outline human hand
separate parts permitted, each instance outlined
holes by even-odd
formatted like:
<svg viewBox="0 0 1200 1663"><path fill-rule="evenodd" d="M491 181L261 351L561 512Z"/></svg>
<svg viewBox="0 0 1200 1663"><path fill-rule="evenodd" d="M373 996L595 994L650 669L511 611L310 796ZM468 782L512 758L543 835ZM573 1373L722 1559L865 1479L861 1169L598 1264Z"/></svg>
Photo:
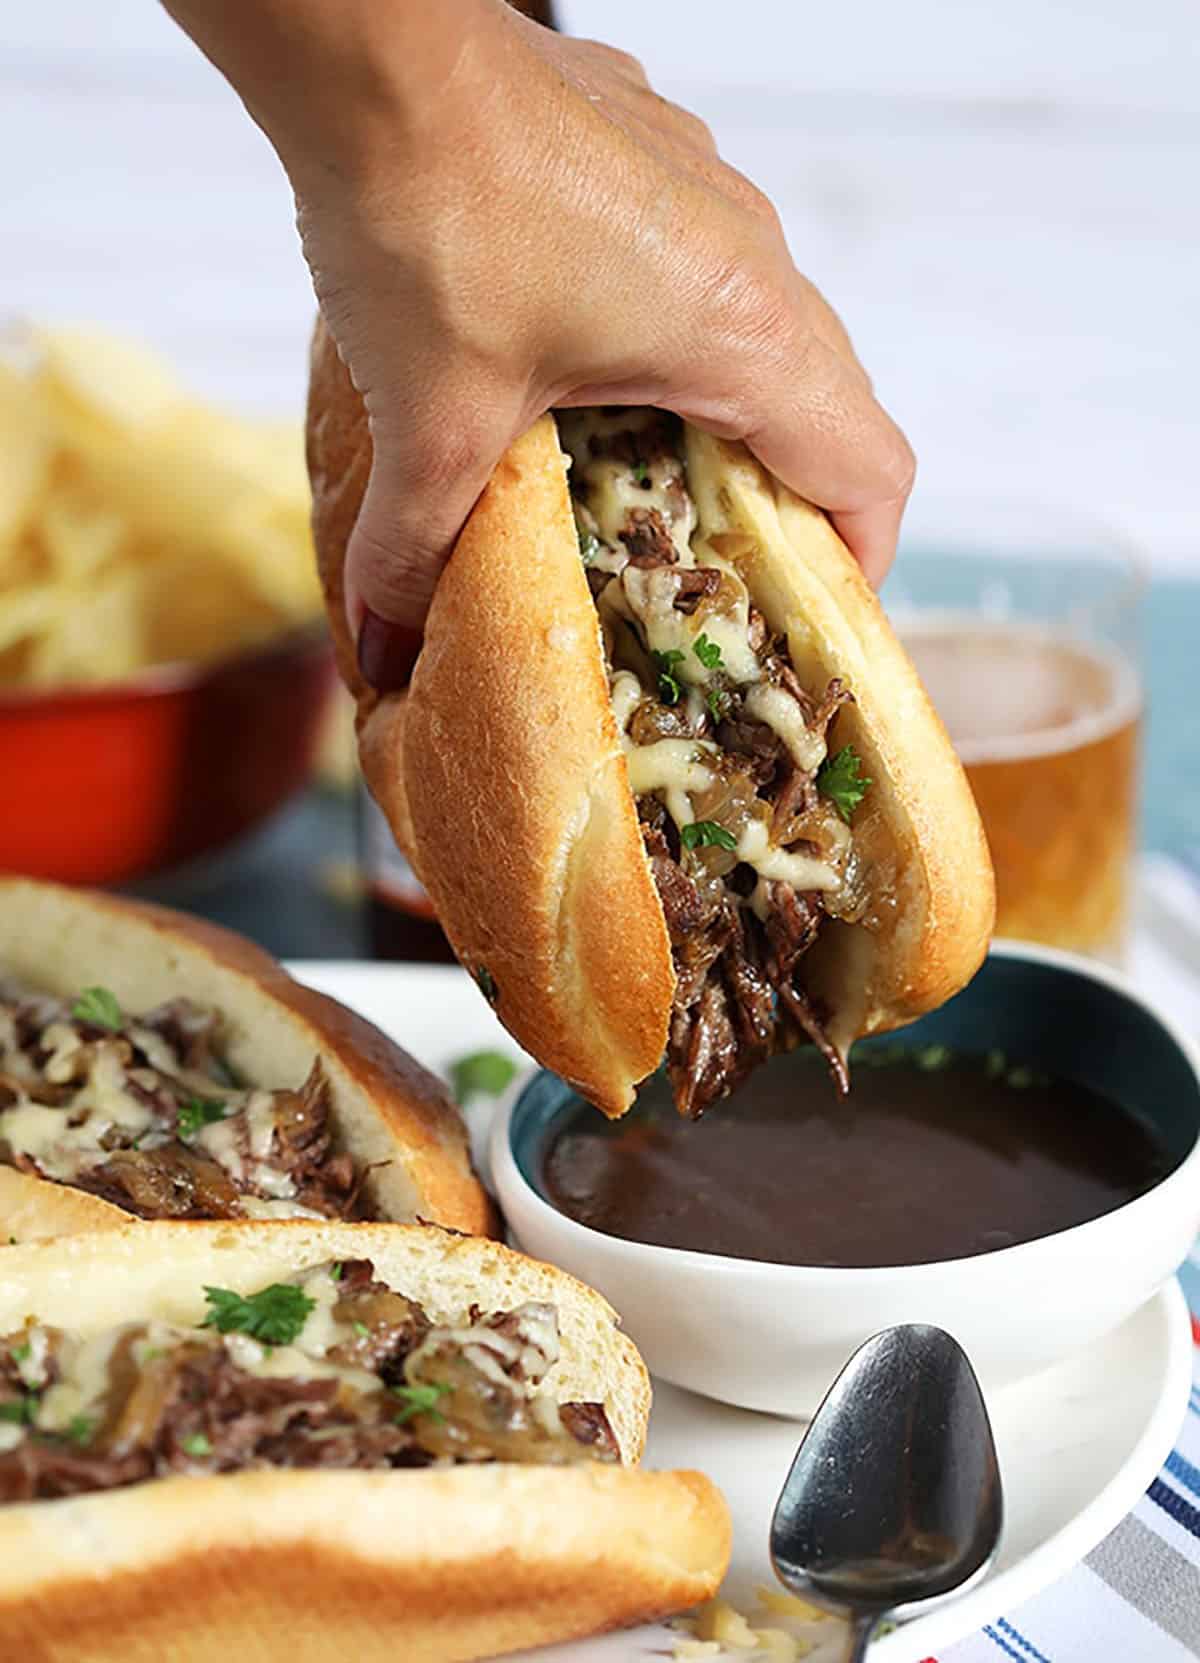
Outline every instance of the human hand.
<svg viewBox="0 0 1200 1663"><path fill-rule="evenodd" d="M300 230L322 312L369 413L375 462L346 563L347 602L365 676L383 691L404 683L419 646L421 624L441 567L493 467L512 440L551 406L654 403L722 436L743 440L784 483L826 509L873 581L888 569L914 470L909 444L877 402L837 315L792 263L775 210L754 185L721 161L707 126L653 92L636 60L600 44L563 38L521 18L499 0L445 0L434 36L427 9L404 1L341 0L255 0L243 10L227 1L170 0L168 4L232 79L278 150L296 192ZM286 43L289 75L277 75L279 43Z"/></svg>

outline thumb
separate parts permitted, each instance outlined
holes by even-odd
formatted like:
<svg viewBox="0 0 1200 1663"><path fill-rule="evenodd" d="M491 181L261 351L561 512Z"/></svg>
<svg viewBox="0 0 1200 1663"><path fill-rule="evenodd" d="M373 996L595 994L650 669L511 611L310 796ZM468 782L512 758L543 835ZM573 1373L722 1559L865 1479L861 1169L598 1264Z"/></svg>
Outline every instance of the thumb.
<svg viewBox="0 0 1200 1663"><path fill-rule="evenodd" d="M416 422L409 410L402 420L371 414L373 457L367 490L347 548L344 578L346 611L362 677L379 693L398 691L406 686L421 645L424 622L438 577L464 524L497 463L519 429L511 417L480 406L477 391L469 396L431 400Z"/></svg>

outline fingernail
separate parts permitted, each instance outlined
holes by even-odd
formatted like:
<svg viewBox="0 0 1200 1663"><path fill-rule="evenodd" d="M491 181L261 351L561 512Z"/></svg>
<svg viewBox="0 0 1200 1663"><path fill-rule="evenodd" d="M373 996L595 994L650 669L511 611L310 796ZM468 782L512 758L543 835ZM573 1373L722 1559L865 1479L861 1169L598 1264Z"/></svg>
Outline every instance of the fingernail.
<svg viewBox="0 0 1200 1663"><path fill-rule="evenodd" d="M409 627L395 624L380 617L368 608L364 608L357 644L358 667L363 678L378 692L383 694L402 691L407 687L422 644L421 632Z"/></svg>

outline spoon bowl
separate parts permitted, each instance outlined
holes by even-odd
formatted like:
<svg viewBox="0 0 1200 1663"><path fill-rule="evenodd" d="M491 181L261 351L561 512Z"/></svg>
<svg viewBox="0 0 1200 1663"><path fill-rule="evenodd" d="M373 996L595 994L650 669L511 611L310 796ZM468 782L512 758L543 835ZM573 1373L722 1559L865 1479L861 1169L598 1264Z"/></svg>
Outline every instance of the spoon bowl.
<svg viewBox="0 0 1200 1663"><path fill-rule="evenodd" d="M769 1549L776 1574L790 1591L849 1616L854 1630L852 1657L860 1657L882 1617L903 1615L911 1605L952 1594L981 1573L995 1553L1003 1521L1002 1489L994 1441L983 1397L970 1362L956 1340L939 1328L909 1323L877 1334L855 1353L826 1396L800 1445L775 1509Z"/></svg>

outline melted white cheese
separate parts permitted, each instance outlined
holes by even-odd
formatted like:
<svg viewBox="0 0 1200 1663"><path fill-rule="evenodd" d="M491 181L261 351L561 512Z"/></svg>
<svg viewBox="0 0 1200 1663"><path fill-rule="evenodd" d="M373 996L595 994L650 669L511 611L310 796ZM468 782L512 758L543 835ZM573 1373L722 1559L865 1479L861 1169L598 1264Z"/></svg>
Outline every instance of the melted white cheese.
<svg viewBox="0 0 1200 1663"><path fill-rule="evenodd" d="M777 879L785 881L798 890L837 890L841 884L841 878L830 864L816 857L782 850L771 844L766 824L754 819L745 826L738 843L737 852L739 860L751 865L763 879Z"/></svg>
<svg viewBox="0 0 1200 1663"><path fill-rule="evenodd" d="M23 1351L22 1355L13 1354L22 1383L31 1390L39 1389L46 1383L49 1352L49 1344L46 1330L38 1325L26 1330L22 1347L16 1348Z"/></svg>
<svg viewBox="0 0 1200 1663"><path fill-rule="evenodd" d="M208 1154L229 1173L237 1183L245 1180L245 1164L242 1153L239 1123L231 1119L213 1121L203 1126L196 1132L193 1142Z"/></svg>
<svg viewBox="0 0 1200 1663"><path fill-rule="evenodd" d="M264 1091L256 1091L251 1094L245 1114L250 1154L257 1161L264 1161L270 1156L276 1128L274 1105L271 1094Z"/></svg>
<svg viewBox="0 0 1200 1663"><path fill-rule="evenodd" d="M762 676L761 666L749 642L749 598L739 580L734 580L741 592L732 611L697 611L688 615L674 605L678 588L675 567L662 567L646 570L630 567L619 580L629 610L639 623L651 652L683 655L671 663L671 675L686 685L705 687L720 673L739 686L757 682ZM708 667L696 654L696 644L701 636L720 650L720 662Z"/></svg>
<svg viewBox="0 0 1200 1663"><path fill-rule="evenodd" d="M629 671L621 670L614 675L611 687L611 702L619 733L624 737L629 722L638 705L643 701L646 696L638 677Z"/></svg>
<svg viewBox="0 0 1200 1663"><path fill-rule="evenodd" d="M127 1330L114 1327L88 1337L69 1337L63 1340L63 1353L60 1357L62 1377L42 1395L37 1414L37 1425L49 1431L65 1431L77 1416L94 1417L103 1405L109 1389L111 1356L118 1342Z"/></svg>
<svg viewBox="0 0 1200 1663"><path fill-rule="evenodd" d="M241 1212L245 1217L257 1219L300 1218L327 1219L327 1215L306 1207L291 1199L268 1199L248 1194L240 1197Z"/></svg>
<svg viewBox="0 0 1200 1663"><path fill-rule="evenodd" d="M591 455L590 437L628 432L637 433L662 420L658 412L648 406L621 410L610 414L599 408L558 412L557 421L562 442L572 457L571 474L575 490L582 489L584 513L579 515L580 524L595 530L612 551L623 549L619 534L626 529L631 509L656 509L661 515L683 564L693 564L690 545L697 518L690 494L680 489L684 479L683 461L676 455L663 455L650 460L637 471L630 462ZM603 569L614 569L600 558L592 562Z"/></svg>
<svg viewBox="0 0 1200 1663"><path fill-rule="evenodd" d="M13 1150L33 1157L43 1175L62 1181L69 1181L85 1168L106 1159L105 1135L116 1129L125 1143L135 1141L155 1124L154 1112L126 1089L125 1068L112 1043L101 1041L94 1045L87 1081L82 1084L76 1102L85 1112L80 1115L24 1099L0 1113L0 1136ZM60 1044L57 1056L65 1055L65 1048Z"/></svg>
<svg viewBox="0 0 1200 1663"><path fill-rule="evenodd" d="M815 772L825 759L828 750L824 737L807 728L801 708L796 700L780 687L765 683L750 689L745 698L745 709L750 716L771 728L784 743L797 765L806 772Z"/></svg>
<svg viewBox="0 0 1200 1663"><path fill-rule="evenodd" d="M645 746L628 745L626 756L631 788L636 796L670 788L687 792L697 792L710 788L716 777L711 767L706 765L705 757L717 758L719 751L710 742L693 739L664 739Z"/></svg>
<svg viewBox="0 0 1200 1663"><path fill-rule="evenodd" d="M69 1024L62 1022L53 1022L41 1033L41 1045L50 1052L43 1064L43 1072L46 1079L54 1084L63 1084L71 1079L75 1071L75 1059L83 1047L84 1042L80 1034Z"/></svg>

